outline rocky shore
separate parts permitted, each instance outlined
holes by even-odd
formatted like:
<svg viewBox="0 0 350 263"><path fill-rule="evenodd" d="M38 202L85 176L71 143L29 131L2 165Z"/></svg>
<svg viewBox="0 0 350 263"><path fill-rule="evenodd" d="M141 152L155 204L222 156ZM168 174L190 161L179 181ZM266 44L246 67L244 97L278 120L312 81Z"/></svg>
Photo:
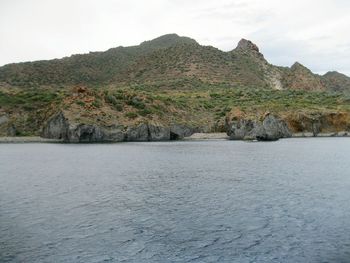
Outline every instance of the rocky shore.
<svg viewBox="0 0 350 263"><path fill-rule="evenodd" d="M178 124L164 125L153 123L140 123L136 125L127 126L121 125L101 126L94 124L85 124L72 122L65 116L63 112L60 112L50 118L44 127L41 136L44 138L61 140L68 143L91 142L112 142L135 141L160 141L179 140L191 136L194 132L196 130L190 127Z"/></svg>
<svg viewBox="0 0 350 263"><path fill-rule="evenodd" d="M267 112L263 114L247 115L245 113L234 111L227 114L225 121L221 126L207 127L193 127L189 125L170 123L162 123L153 121L106 125L96 122L80 122L73 118L66 116L64 111L59 111L46 120L41 131L40 136L34 137L21 136L12 131L6 135L9 137L0 137L0 142L6 143L45 142L86 143L115 142L148 141L195 140L226 139L233 140L268 141L273 141L284 138L335 137L350 137L349 115L341 112L323 114L319 113L310 115L300 114L277 115ZM3 118L1 123L6 124L6 119Z"/></svg>

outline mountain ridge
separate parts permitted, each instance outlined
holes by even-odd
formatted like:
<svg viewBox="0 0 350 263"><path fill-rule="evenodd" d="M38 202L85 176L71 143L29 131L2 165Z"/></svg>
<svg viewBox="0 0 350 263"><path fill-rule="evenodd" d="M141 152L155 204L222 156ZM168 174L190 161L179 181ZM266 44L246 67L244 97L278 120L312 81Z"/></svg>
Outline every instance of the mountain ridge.
<svg viewBox="0 0 350 263"><path fill-rule="evenodd" d="M350 91L350 78L343 74L329 75L322 76L315 74L298 62L290 67L281 67L270 64L264 57L256 44L246 39L241 39L232 51L222 51L214 47L201 45L192 38L180 36L176 34L167 34L148 41L144 41L138 45L125 47L121 46L103 51L74 55L60 59L45 60L30 62L12 63L0 67L0 82L13 86L23 87L49 85L72 85L125 84L145 82L157 82L166 79L192 78L207 83L230 83L234 86L252 86L265 88L282 89L328 90L346 92Z"/></svg>
<svg viewBox="0 0 350 263"><path fill-rule="evenodd" d="M186 137L195 132L227 132L231 138L271 140L291 136L322 136L326 134L334 136L350 136L350 78L338 72L329 72L321 76L313 72L298 62L289 67L282 67L271 64L252 41L241 39L232 51L223 51L211 46L203 46L193 39L172 34L168 34L136 46L111 48L107 51L76 55L60 59L13 64L0 67L0 136L41 136L73 142L128 141L168 140Z"/></svg>

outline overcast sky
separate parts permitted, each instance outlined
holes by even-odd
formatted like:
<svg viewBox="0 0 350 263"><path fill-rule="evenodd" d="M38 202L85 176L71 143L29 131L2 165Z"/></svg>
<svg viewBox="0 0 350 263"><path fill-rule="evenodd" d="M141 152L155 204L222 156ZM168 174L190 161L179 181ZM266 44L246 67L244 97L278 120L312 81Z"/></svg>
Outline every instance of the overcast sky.
<svg viewBox="0 0 350 263"><path fill-rule="evenodd" d="M350 75L350 1L346 0L205 0L0 0L0 65L15 62L57 58L77 53L85 53L91 51L101 51L112 47L134 45L167 33L175 33L196 39L200 44L211 45L226 51L233 49L241 38L247 38L256 43L269 61L274 64L288 66L298 61L318 73L324 73L329 70L336 70Z"/></svg>

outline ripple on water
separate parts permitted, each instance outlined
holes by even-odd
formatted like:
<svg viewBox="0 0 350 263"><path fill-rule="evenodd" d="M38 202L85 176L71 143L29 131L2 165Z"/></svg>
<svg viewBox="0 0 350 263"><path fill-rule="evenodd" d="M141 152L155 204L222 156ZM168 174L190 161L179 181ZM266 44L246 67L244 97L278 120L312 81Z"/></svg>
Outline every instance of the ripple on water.
<svg viewBox="0 0 350 263"><path fill-rule="evenodd" d="M303 139L284 140L273 143L248 143L223 141L146 143L86 145L24 144L4 144L0 149L0 262L219 262L308 262L312 263L327 262L350 263L350 208L350 172L350 139Z"/></svg>

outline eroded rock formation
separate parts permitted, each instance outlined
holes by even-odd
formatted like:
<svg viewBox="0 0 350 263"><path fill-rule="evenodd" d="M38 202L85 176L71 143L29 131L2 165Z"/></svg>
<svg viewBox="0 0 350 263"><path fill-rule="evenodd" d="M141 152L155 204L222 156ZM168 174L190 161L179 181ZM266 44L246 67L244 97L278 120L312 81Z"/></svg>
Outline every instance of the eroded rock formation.
<svg viewBox="0 0 350 263"><path fill-rule="evenodd" d="M125 127L123 125L101 126L94 124L87 124L70 122L65 116L63 112L59 112L59 113L51 117L47 122L42 131L42 137L53 139L61 139L65 142L75 143L84 142L110 142L133 141L162 141L182 139L183 138L192 135L193 129L183 125L179 125L175 124L168 127L158 124L141 123L137 125Z"/></svg>
<svg viewBox="0 0 350 263"><path fill-rule="evenodd" d="M287 138L292 136L286 122L268 113L261 122L261 120L245 119L233 119L227 121L227 134L231 140L253 140L268 141L277 140L281 138Z"/></svg>

